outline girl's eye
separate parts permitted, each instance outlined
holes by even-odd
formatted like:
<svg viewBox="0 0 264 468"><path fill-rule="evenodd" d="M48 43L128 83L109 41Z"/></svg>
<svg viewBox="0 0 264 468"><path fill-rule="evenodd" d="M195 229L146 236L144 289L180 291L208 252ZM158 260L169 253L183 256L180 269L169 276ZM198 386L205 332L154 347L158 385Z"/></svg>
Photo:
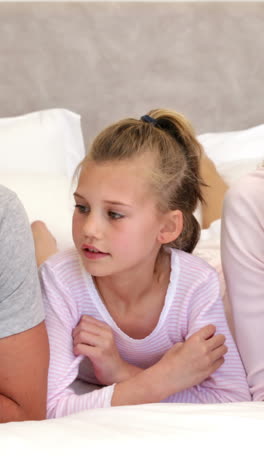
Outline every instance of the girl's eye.
<svg viewBox="0 0 264 468"><path fill-rule="evenodd" d="M75 204L75 208L78 209L79 212L82 213L86 214L89 213L90 210L89 207L83 205L77 204Z"/></svg>
<svg viewBox="0 0 264 468"><path fill-rule="evenodd" d="M120 219L124 217L125 216L121 214L113 211L109 211L108 214L108 215L110 218L115 220Z"/></svg>

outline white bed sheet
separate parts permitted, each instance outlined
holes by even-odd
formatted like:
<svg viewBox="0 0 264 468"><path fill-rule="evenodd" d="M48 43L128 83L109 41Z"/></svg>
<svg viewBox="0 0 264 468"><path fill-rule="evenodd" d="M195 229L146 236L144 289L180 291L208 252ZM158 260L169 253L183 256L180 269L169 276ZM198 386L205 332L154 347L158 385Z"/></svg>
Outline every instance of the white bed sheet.
<svg viewBox="0 0 264 468"><path fill-rule="evenodd" d="M4 460L12 467L16 461L21 466L54 466L59 462L60 466L67 466L81 462L82 466L94 466L98 467L109 466L121 467L162 466L171 466L219 467L262 466L263 450L264 404L260 402L247 402L212 405L169 404L154 404L90 410L67 417L39 422L9 423L0 426L1 467Z"/></svg>

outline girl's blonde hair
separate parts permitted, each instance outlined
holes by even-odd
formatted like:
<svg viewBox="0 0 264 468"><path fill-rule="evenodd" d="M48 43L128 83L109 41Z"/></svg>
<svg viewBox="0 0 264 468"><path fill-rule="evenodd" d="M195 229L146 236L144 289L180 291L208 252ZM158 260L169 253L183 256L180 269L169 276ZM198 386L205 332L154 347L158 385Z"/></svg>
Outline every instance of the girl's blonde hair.
<svg viewBox="0 0 264 468"><path fill-rule="evenodd" d="M193 213L199 201L203 201L201 189L203 182L200 175L200 161L203 150L196 138L194 131L190 123L183 115L167 109L157 109L149 112L149 121L128 118L111 125L104 130L95 138L87 155L76 169L80 169L89 161L100 163L112 161L122 161L143 156L145 152L152 153L155 160L154 169L150 169L149 178L156 195L159 209L165 212L169 210L180 210L183 214L183 230L180 236L168 245L191 253L199 240L200 232L200 227Z"/></svg>

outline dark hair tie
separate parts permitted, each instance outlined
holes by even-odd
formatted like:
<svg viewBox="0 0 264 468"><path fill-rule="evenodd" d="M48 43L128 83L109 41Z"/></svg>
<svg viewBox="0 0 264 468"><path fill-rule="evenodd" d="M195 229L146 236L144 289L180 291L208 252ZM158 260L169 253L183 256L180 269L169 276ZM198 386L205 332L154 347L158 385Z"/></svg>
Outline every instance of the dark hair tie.
<svg viewBox="0 0 264 468"><path fill-rule="evenodd" d="M152 124L154 126L158 126L158 121L150 116L149 115L145 115L141 117L140 120L144 121L144 122Z"/></svg>

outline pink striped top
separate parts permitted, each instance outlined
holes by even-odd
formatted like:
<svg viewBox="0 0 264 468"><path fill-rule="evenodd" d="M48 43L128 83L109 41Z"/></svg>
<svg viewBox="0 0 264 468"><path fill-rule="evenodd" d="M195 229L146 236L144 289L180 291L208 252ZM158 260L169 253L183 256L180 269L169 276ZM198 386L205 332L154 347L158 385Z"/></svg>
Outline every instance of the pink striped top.
<svg viewBox="0 0 264 468"><path fill-rule="evenodd" d="M86 409L111 406L111 401L114 385L104 387L78 396L70 386L78 376L89 383L97 383L89 360L80 356L76 357L73 352L72 332L83 314L87 314L110 325L114 332L116 345L123 359L142 368L147 368L159 360L166 351L175 343L183 341L203 326L212 323L217 327L217 332L225 335L228 348L224 364L209 378L199 385L173 395L163 401L170 402L199 403L213 403L251 400L244 369L236 347L227 325L220 293L218 277L214 269L201 259L181 251L171 249L171 275L163 309L155 329L145 339L134 339L125 334L116 324L108 312L96 288L92 278L84 269L77 252L72 249L57 254L44 263L40 269L40 275L44 304L46 312L46 321L50 343L50 363L48 389L48 417L59 417Z"/></svg>

